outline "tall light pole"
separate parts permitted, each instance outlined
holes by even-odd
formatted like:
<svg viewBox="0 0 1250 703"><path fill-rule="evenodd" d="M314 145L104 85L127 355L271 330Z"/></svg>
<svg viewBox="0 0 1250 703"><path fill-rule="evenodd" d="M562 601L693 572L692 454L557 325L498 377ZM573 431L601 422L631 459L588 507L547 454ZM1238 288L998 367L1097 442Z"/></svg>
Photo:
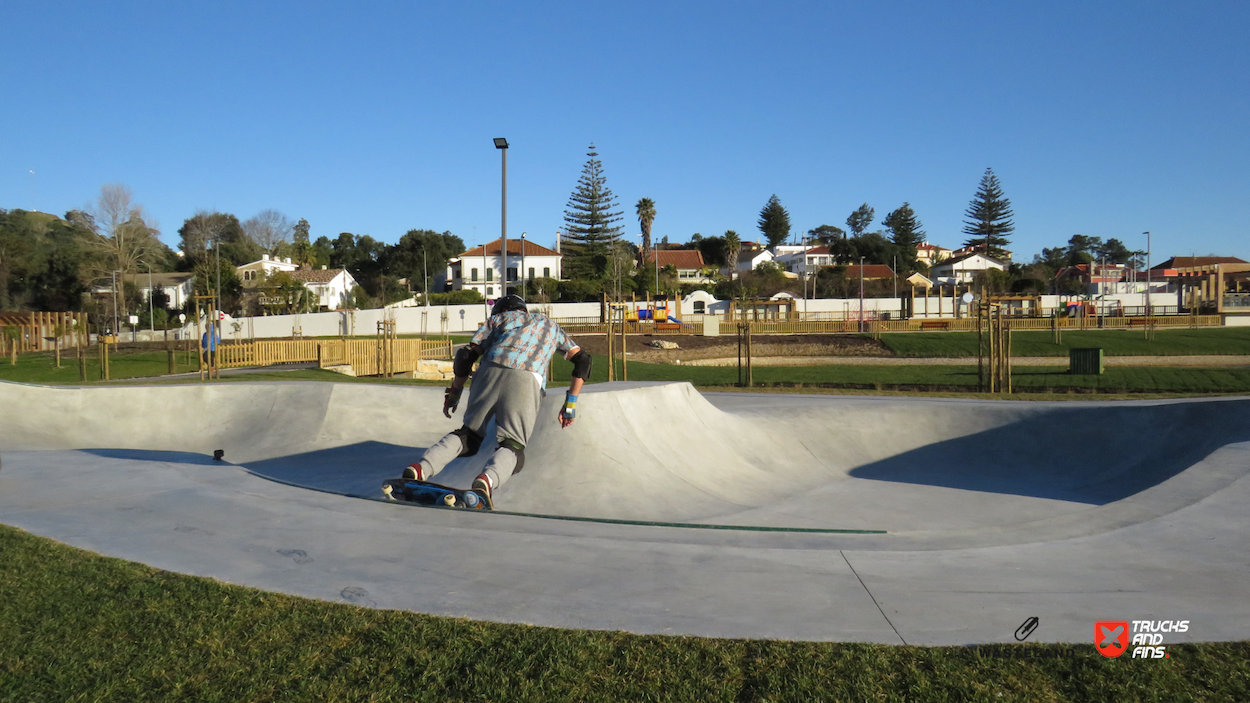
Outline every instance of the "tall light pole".
<svg viewBox="0 0 1250 703"><path fill-rule="evenodd" d="M118 335L118 296L116 276L120 271L114 270L112 274L113 300L113 326L112 333L114 336Z"/></svg>
<svg viewBox="0 0 1250 703"><path fill-rule="evenodd" d="M483 276L482 287L484 311L484 324L489 318L489 311L487 299L485 294L486 292L485 278L486 280L487 255L485 243L482 245L483 253Z"/></svg>
<svg viewBox="0 0 1250 703"><path fill-rule="evenodd" d="M501 151L502 177L501 202L501 238L502 280L503 295L507 295L508 274L507 263L507 152L509 145L505 138L494 138L493 141L496 148Z"/></svg>
<svg viewBox="0 0 1250 703"><path fill-rule="evenodd" d="M521 296L524 300L526 296L526 288L527 272L525 258L525 250L526 232L523 232L521 236L520 252L521 256L521 268L520 272L521 286L522 289Z"/></svg>
<svg viewBox="0 0 1250 703"><path fill-rule="evenodd" d="M864 272L863 270L865 258L861 256L861 259L859 269L860 278L859 295L859 323L858 327L860 332L862 333L864 329Z"/></svg>
<svg viewBox="0 0 1250 703"><path fill-rule="evenodd" d="M1149 330L1151 311L1151 282L1152 277L1151 266L1151 232L1147 231L1143 233L1147 236L1147 279L1146 302L1147 330Z"/></svg>

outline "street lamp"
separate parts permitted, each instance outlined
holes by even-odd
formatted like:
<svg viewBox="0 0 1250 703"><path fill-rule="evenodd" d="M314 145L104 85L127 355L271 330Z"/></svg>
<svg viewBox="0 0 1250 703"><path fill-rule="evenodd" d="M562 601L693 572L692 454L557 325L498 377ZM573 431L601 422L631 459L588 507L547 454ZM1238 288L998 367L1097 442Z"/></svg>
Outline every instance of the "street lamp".
<svg viewBox="0 0 1250 703"><path fill-rule="evenodd" d="M494 146L501 151L502 186L501 199L501 238L502 282L503 294L507 296L507 276L508 272L507 265L507 152L509 145L505 138L493 138Z"/></svg>
<svg viewBox="0 0 1250 703"><path fill-rule="evenodd" d="M858 328L861 333L864 331L864 272L863 270L865 258L861 256L861 259L859 269L860 279L859 302L859 323Z"/></svg>
<svg viewBox="0 0 1250 703"><path fill-rule="evenodd" d="M521 236L520 252L521 256L521 268L520 272L521 286L522 289L521 296L524 301L526 295L526 284L527 272L525 258L525 250L526 232L523 232Z"/></svg>

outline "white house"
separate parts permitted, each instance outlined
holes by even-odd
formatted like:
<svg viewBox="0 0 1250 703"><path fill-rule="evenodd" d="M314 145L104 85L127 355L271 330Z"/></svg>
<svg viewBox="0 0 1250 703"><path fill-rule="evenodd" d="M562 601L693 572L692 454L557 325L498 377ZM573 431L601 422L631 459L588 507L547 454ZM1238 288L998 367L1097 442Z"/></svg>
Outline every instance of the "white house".
<svg viewBox="0 0 1250 703"><path fill-rule="evenodd" d="M158 273L148 274L144 273L127 275L124 280L135 285L142 299L146 302L152 290L162 291L167 299L167 308L172 309L180 309L193 299L194 289L194 273ZM97 290L97 293L107 293L108 289Z"/></svg>
<svg viewBox="0 0 1250 703"><path fill-rule="evenodd" d="M772 252L766 249L756 249L752 247L743 245L739 252L736 274L740 274L753 271L761 263L774 261L776 257Z"/></svg>
<svg viewBox="0 0 1250 703"><path fill-rule="evenodd" d="M821 267L836 265L828 247L823 246L818 247L778 247L778 253L776 260L779 264L783 265L786 271L801 275L805 272L810 276L814 276ZM784 249L797 251L780 251Z"/></svg>
<svg viewBox="0 0 1250 703"><path fill-rule="evenodd" d="M970 283L978 272L992 269L1002 271L1006 269L1006 263L979 253L968 253L944 260L931 268L930 278L942 283Z"/></svg>
<svg viewBox="0 0 1250 703"><path fill-rule="evenodd" d="M700 252L696 250L651 250L642 253L642 261L641 266L650 267L657 266L662 272L665 267L672 266L676 269L678 277L680 283L706 283L712 281L705 274L706 265Z"/></svg>
<svg viewBox="0 0 1250 703"><path fill-rule="evenodd" d="M261 260L235 267L244 288L253 288L265 277L275 271L293 272L299 269L299 265L293 263L289 257L283 259L271 258L269 254L263 254Z"/></svg>
<svg viewBox="0 0 1250 703"><path fill-rule="evenodd" d="M514 291L522 270L527 281L543 278L562 280L562 254L528 240L509 238L506 264L501 254L502 238L466 251L451 259L445 272L435 278L435 288L442 286L444 290L456 290L469 289L476 290L487 299L493 299ZM508 291L504 290L502 276L506 266Z"/></svg>
<svg viewBox="0 0 1250 703"><path fill-rule="evenodd" d="M313 294L319 308L329 311L350 307L352 290L358 285L353 276L346 269L328 269L324 266L320 269L298 269L290 272L291 277L302 284Z"/></svg>
<svg viewBox="0 0 1250 703"><path fill-rule="evenodd" d="M953 254L952 250L925 242L916 245L917 261L931 267L937 262L950 258Z"/></svg>

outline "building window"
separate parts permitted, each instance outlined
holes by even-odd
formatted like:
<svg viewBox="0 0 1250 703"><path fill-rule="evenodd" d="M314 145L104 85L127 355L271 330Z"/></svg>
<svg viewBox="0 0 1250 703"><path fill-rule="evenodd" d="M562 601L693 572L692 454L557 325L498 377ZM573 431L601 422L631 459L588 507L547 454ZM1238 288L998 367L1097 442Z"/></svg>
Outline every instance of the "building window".
<svg viewBox="0 0 1250 703"><path fill-rule="evenodd" d="M476 282L478 279L478 268L471 268L471 281Z"/></svg>
<svg viewBox="0 0 1250 703"><path fill-rule="evenodd" d="M695 301L693 304L693 310L694 314L705 314L705 302L701 301Z"/></svg>
<svg viewBox="0 0 1250 703"><path fill-rule="evenodd" d="M486 268L486 281L489 282L493 281L493 268Z"/></svg>
<svg viewBox="0 0 1250 703"><path fill-rule="evenodd" d="M486 289L486 297L489 298L494 295L493 291L493 287L488 286Z"/></svg>
<svg viewBox="0 0 1250 703"><path fill-rule="evenodd" d="M549 267L544 267L543 270L543 277L546 278L550 278L551 276Z"/></svg>
<svg viewBox="0 0 1250 703"><path fill-rule="evenodd" d="M535 277L535 268L531 266L528 270L528 280L533 281Z"/></svg>
<svg viewBox="0 0 1250 703"><path fill-rule="evenodd" d="M518 280L518 269L514 267L507 269L507 281L514 281Z"/></svg>

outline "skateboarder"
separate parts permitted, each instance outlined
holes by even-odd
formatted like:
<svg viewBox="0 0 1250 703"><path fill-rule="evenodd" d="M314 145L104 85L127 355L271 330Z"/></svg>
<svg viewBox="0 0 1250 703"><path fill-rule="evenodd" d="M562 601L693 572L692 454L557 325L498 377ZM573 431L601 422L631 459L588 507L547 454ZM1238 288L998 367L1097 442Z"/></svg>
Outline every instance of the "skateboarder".
<svg viewBox="0 0 1250 703"><path fill-rule="evenodd" d="M555 351L561 353L574 367L570 386L559 414L560 426L565 428L573 424L578 395L591 370L591 355L580 348L560 326L542 314L528 312L523 299L516 295L508 295L495 302L490 316L468 344L457 351L453 362L454 380L445 392L444 413L449 419L458 406L463 388L476 360L482 358L471 389L463 426L447 435L425 451L420 459L405 469L404 478L429 481L454 458L475 455L483 441L486 425L493 415L496 422L497 447L482 472L473 480L472 489L481 492L491 503L491 493L524 467L524 450L534 429L545 382L545 371Z"/></svg>

